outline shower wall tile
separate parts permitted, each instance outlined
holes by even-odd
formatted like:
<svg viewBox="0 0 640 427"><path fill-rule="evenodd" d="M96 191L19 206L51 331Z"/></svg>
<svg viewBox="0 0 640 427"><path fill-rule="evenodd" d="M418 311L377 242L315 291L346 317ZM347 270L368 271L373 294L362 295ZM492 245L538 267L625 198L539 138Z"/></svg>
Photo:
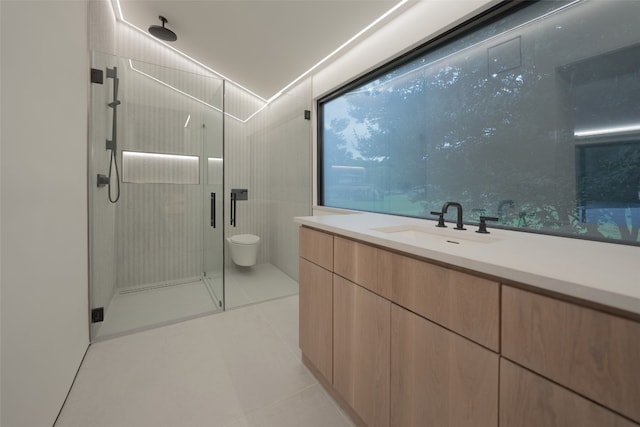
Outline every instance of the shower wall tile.
<svg viewBox="0 0 640 427"><path fill-rule="evenodd" d="M121 197L118 203L116 232L118 276L118 287L130 287L199 276L202 272L202 215L201 190L199 186L159 184L123 184Z"/></svg>
<svg viewBox="0 0 640 427"><path fill-rule="evenodd" d="M207 158L204 150L205 122L214 123L210 116L218 114L212 106L199 101L205 99L211 102L211 97L221 86L221 81L183 72L135 62L133 67L121 60L121 114L118 145L119 151L187 155L199 158L196 175L186 181L180 177L182 167L176 163L164 165L161 175L175 183L122 183L122 198L117 204L116 225L116 248L118 271L117 286L121 288L151 284L201 275L205 268L203 263L204 235L205 181ZM192 96L187 96L154 80L151 76L162 81Z"/></svg>
<svg viewBox="0 0 640 427"><path fill-rule="evenodd" d="M292 217L311 214L310 122L304 119L304 110L310 108L311 83L307 80L271 104L244 124L230 118L226 119L225 136L226 194L230 193L231 188L249 188L249 202L238 202L237 224L235 228L227 226L227 234L252 233L262 237L257 263L270 262L297 280L298 236ZM253 107L250 96L239 91L226 91L225 106L233 105L240 114L246 114ZM232 262L227 258L227 266Z"/></svg>
<svg viewBox="0 0 640 427"><path fill-rule="evenodd" d="M298 226L292 221L295 216L311 215L311 122L304 119L304 110L310 109L311 101L311 80L305 80L272 104L269 109L268 141L269 147L269 161L272 166L269 175L269 183L271 206L270 218L271 224L271 236L270 245L271 263L293 278L298 280Z"/></svg>
<svg viewBox="0 0 640 427"><path fill-rule="evenodd" d="M257 264L269 262L269 207L267 173L269 167L266 154L268 148L265 142L265 115L259 114L245 124L228 116L225 119L225 200L227 204L225 211L226 218L230 218L230 193L233 188L248 188L248 200L237 202L236 226L232 227L229 220L225 226L225 232L227 236L238 234L255 234L261 238L258 254ZM233 90L225 93L225 106L229 103L236 103L239 112L244 113L250 108L253 97L249 94ZM233 264L228 255L225 260L228 267ZM239 108L244 105L245 111Z"/></svg>

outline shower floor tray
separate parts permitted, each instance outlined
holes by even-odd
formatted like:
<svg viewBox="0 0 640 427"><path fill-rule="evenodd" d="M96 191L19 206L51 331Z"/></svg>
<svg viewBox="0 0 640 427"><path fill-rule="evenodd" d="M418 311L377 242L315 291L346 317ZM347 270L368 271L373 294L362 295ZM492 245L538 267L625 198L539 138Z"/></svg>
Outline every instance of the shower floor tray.
<svg viewBox="0 0 640 427"><path fill-rule="evenodd" d="M112 299L106 311L104 320L98 330L96 338L101 339L158 326L219 311L203 279L195 277L178 283L164 283L132 288L121 289Z"/></svg>

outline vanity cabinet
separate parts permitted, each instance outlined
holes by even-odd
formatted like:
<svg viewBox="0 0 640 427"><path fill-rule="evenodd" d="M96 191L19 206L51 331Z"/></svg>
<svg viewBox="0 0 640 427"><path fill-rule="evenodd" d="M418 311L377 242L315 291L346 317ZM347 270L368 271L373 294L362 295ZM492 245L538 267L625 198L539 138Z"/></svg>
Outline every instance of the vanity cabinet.
<svg viewBox="0 0 640 427"><path fill-rule="evenodd" d="M394 253L391 262L392 301L434 322L460 334L494 351L499 352L500 285L496 282L403 255Z"/></svg>
<svg viewBox="0 0 640 427"><path fill-rule="evenodd" d="M392 254L388 251L355 241L337 236L334 237L334 269L335 273L387 299L391 300L392 266Z"/></svg>
<svg viewBox="0 0 640 427"><path fill-rule="evenodd" d="M389 425L389 379L391 327L391 302L341 277L336 275L333 282L334 286L333 361L334 366L333 387L367 425L373 427L384 427Z"/></svg>
<svg viewBox="0 0 640 427"><path fill-rule="evenodd" d="M615 315L604 307L599 310L559 295L545 297L526 284L505 283L459 268L450 268L432 261L302 226L300 256L300 344L305 362L358 425L405 427L417 426L546 427L601 426L640 427L640 351L640 323L635 316Z"/></svg>
<svg viewBox="0 0 640 427"><path fill-rule="evenodd" d="M640 323L592 309L508 286L502 286L502 353L504 357L635 421L640 423Z"/></svg>
<svg viewBox="0 0 640 427"><path fill-rule="evenodd" d="M333 263L334 255L333 251L334 237L332 234L323 232L306 227L301 227L299 231L299 256L329 271L333 271Z"/></svg>
<svg viewBox="0 0 640 427"><path fill-rule="evenodd" d="M331 383L333 375L333 274L331 270L333 262L333 236L307 228L301 228L299 236L300 243L299 252L300 256L299 265L299 344L303 355L324 378L326 382Z"/></svg>
<svg viewBox="0 0 640 427"><path fill-rule="evenodd" d="M572 426L589 427L637 427L637 425L595 403L503 358L500 365L500 426L517 427L568 427Z"/></svg>
<svg viewBox="0 0 640 427"><path fill-rule="evenodd" d="M460 427L497 426L498 410L498 377L499 359L498 355L407 310L394 304L391 314L391 399L390 426L399 427L450 426Z"/></svg>

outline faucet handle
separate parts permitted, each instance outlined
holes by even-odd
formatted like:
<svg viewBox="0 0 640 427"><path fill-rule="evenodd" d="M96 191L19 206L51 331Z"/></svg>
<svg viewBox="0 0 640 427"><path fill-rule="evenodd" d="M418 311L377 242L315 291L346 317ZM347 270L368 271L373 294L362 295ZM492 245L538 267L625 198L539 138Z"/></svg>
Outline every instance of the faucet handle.
<svg viewBox="0 0 640 427"><path fill-rule="evenodd" d="M429 212L433 215L437 215L439 217L437 226L436 227L446 228L447 227L444 222L444 214L443 212L433 211Z"/></svg>
<svg viewBox="0 0 640 427"><path fill-rule="evenodd" d="M499 221L499 218L496 217L480 216L480 221L478 231L477 229L476 233L487 234L489 234L489 230L488 232L487 229L486 221Z"/></svg>

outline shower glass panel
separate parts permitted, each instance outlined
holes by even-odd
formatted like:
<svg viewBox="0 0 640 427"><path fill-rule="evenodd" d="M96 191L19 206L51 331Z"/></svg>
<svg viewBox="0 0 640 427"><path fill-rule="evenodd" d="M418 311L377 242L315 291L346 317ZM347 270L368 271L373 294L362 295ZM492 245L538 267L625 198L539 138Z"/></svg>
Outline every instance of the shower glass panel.
<svg viewBox="0 0 640 427"><path fill-rule="evenodd" d="M224 199L223 126L223 114L210 114L205 117L202 127L203 141L209 141L209 143L203 143L203 199L202 203L203 211L203 226L204 236L202 257L203 269L203 276L208 286L212 290L215 301L219 309L224 309L224 279L223 275L224 255L224 241L223 237L224 225ZM219 86L220 92L217 99L221 102L224 84Z"/></svg>
<svg viewBox="0 0 640 427"><path fill-rule="evenodd" d="M298 294L298 227L292 218L311 214L311 122L305 118L305 110L311 110L311 80L306 80L265 107L251 95L230 83L225 84L225 199L229 202L232 190L247 189L246 200L239 197L234 210L235 222L225 221L226 236L249 234L260 237L255 265L249 267L235 264L231 255L229 242L225 246L225 305L227 309ZM228 202L225 213L231 214L232 204Z"/></svg>
<svg viewBox="0 0 640 427"><path fill-rule="evenodd" d="M92 339L100 339L214 312L224 308L223 263L224 206L223 187L223 106L224 81L214 78L95 52L92 56L92 68L96 70L96 82L91 84L92 96L89 151L90 220Z"/></svg>

